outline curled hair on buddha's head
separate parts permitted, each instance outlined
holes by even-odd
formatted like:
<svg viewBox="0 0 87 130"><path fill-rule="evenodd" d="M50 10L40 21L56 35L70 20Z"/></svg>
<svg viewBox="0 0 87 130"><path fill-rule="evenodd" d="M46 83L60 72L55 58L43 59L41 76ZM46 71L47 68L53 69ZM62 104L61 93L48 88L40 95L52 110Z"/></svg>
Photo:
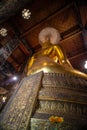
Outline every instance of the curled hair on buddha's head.
<svg viewBox="0 0 87 130"><path fill-rule="evenodd" d="M41 45L48 41L52 44L58 44L61 39L60 34L58 30L52 27L47 27L43 29L42 29L39 34L39 38L38 36L39 40L39 44L41 44Z"/></svg>

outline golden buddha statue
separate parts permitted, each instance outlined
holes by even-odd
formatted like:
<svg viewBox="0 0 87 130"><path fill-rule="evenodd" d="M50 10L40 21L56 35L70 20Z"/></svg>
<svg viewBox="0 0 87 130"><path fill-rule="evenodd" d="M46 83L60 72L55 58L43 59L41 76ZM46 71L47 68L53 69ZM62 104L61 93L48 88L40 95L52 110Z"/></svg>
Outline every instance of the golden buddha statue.
<svg viewBox="0 0 87 130"><path fill-rule="evenodd" d="M64 118L64 122L60 124L57 125L59 125L59 129L64 130L80 130L87 129L87 75L81 72L74 69L70 63L63 49L60 44L58 44L60 39L60 35L58 31L56 29L47 27L40 32L39 37L39 42L42 46L42 50L38 53L34 54L28 62L28 69L27 74L28 76L23 79L19 85L18 88L12 96L0 116L0 130L51 130L55 129L55 125L54 124L49 122L49 117L62 117Z"/></svg>
<svg viewBox="0 0 87 130"><path fill-rule="evenodd" d="M69 73L69 72L79 76L86 77L87 79L87 75L78 71L74 69L73 68L68 59L63 48L62 47L59 43L60 39L61 39L60 34L56 29L49 27L48 27L44 29L39 33L39 42L42 47L42 49L38 52L33 55L28 62L27 76L28 75L29 75L37 73L41 71L43 71L45 73L61 73L61 72L65 73Z"/></svg>

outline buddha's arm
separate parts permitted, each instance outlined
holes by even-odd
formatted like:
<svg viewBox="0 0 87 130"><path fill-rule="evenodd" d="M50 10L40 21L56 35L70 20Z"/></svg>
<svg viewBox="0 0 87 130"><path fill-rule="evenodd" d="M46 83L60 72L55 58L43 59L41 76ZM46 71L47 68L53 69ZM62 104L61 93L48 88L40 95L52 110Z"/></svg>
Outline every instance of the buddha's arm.
<svg viewBox="0 0 87 130"><path fill-rule="evenodd" d="M35 59L33 55L29 61L28 66L28 70L33 64Z"/></svg>
<svg viewBox="0 0 87 130"><path fill-rule="evenodd" d="M69 61L63 49L60 45L56 45L58 46L54 46L55 50L57 53L59 60L60 64L66 64L71 67L72 67L72 66Z"/></svg>

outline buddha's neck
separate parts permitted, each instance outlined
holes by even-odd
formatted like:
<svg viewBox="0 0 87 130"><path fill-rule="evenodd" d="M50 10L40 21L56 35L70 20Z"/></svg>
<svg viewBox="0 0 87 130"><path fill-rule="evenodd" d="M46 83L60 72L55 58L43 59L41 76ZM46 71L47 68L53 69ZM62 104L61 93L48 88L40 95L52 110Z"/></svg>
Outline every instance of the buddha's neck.
<svg viewBox="0 0 87 130"><path fill-rule="evenodd" d="M48 41L42 44L42 49L45 49L51 46L52 44Z"/></svg>

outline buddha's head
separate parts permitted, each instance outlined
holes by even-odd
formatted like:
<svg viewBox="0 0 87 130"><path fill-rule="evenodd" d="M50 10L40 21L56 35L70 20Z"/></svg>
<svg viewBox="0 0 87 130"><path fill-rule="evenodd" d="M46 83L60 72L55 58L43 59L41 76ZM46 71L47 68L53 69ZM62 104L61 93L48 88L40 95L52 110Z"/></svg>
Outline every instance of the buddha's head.
<svg viewBox="0 0 87 130"><path fill-rule="evenodd" d="M58 44L61 38L60 35L59 31L54 28L50 27L48 27L44 28L44 29L40 31L39 36L39 44L43 47L41 48L46 48L51 45L54 44Z"/></svg>

